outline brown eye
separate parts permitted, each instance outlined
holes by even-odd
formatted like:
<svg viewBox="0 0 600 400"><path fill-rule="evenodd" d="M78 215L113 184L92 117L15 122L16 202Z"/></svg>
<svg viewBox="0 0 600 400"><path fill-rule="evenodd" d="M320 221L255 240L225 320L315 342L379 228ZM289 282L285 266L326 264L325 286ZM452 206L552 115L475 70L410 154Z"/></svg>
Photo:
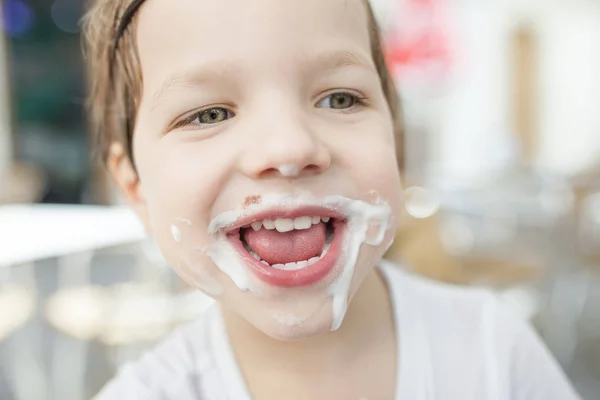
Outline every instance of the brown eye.
<svg viewBox="0 0 600 400"><path fill-rule="evenodd" d="M329 95L317 103L317 107L322 108L329 108L333 109L342 110L349 109L355 106L357 102L357 96L350 93L344 92L340 92Z"/></svg>
<svg viewBox="0 0 600 400"><path fill-rule="evenodd" d="M236 117L234 113L227 109L222 107L212 107L214 108L209 108L189 114L188 116L175 123L168 129L170 130L192 126L199 129L206 128L211 128L211 127L234 117Z"/></svg>
<svg viewBox="0 0 600 400"><path fill-rule="evenodd" d="M331 108L336 109L346 109L352 107L354 104L355 98L348 93L337 93L332 95L331 96L330 104L331 102Z"/></svg>
<svg viewBox="0 0 600 400"><path fill-rule="evenodd" d="M213 124L221 122L229 118L228 111L222 108L212 108L207 110L202 111L197 114L198 122L202 124Z"/></svg>

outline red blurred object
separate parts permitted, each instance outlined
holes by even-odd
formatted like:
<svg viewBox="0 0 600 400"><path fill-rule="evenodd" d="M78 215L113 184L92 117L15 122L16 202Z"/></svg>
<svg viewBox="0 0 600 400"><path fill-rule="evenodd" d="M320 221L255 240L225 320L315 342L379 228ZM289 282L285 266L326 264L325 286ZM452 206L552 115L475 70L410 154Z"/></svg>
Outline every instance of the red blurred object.
<svg viewBox="0 0 600 400"><path fill-rule="evenodd" d="M400 81L412 78L416 75L426 75L427 81L445 79L451 70L453 58L451 46L450 32L447 21L447 17L444 12L445 4L444 0L401 0L397 22L389 31L385 39L386 47L386 55L390 69Z"/></svg>

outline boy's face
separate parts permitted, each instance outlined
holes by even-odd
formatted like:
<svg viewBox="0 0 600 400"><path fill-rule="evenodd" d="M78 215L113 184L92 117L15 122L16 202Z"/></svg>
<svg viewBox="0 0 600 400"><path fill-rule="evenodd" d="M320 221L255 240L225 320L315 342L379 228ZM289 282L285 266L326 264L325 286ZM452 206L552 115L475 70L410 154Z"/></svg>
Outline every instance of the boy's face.
<svg viewBox="0 0 600 400"><path fill-rule="evenodd" d="M339 283L346 270L350 270L345 298L351 298L392 240L401 200L391 117L371 55L367 11L362 0L314 0L292 1L270 0L150 0L140 10L137 37L143 80L142 96L134 138L134 154L139 180L133 183L124 178L126 168L116 168L117 179L157 240L167 260L184 279L234 310L267 335L286 340L306 338L330 331L341 305L332 303L344 285ZM373 239L377 230L382 228L383 238Z"/></svg>

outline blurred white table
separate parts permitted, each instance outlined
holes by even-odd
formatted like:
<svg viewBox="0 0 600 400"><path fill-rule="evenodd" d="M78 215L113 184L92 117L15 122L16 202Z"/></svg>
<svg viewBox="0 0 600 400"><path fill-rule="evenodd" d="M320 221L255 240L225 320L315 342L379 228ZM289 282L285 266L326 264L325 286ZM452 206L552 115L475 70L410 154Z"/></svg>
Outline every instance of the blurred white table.
<svg viewBox="0 0 600 400"><path fill-rule="evenodd" d="M135 242L146 238L145 230L133 212L125 207L86 206L72 205L8 205L0 207L0 266L8 266L53 257L58 257L70 254Z"/></svg>

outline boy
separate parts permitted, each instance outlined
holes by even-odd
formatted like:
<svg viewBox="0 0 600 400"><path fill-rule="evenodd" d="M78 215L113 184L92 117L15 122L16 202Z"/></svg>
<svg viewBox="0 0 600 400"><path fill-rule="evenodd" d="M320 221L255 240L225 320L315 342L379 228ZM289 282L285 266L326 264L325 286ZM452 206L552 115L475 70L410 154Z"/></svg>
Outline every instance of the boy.
<svg viewBox="0 0 600 400"><path fill-rule="evenodd" d="M106 162L119 187L156 240L169 263L186 281L220 302L197 322L182 328L137 363L128 366L98 395L97 399L213 399L217 400L318 399L555 399L565 400L578 398L531 328L512 318L486 293L448 287L413 277L380 260L393 239L401 207L401 190L395 148L399 124L396 94L384 62L376 24L369 4L363 0L108 0L96 2L86 21L87 53L92 81L91 112Z"/></svg>

